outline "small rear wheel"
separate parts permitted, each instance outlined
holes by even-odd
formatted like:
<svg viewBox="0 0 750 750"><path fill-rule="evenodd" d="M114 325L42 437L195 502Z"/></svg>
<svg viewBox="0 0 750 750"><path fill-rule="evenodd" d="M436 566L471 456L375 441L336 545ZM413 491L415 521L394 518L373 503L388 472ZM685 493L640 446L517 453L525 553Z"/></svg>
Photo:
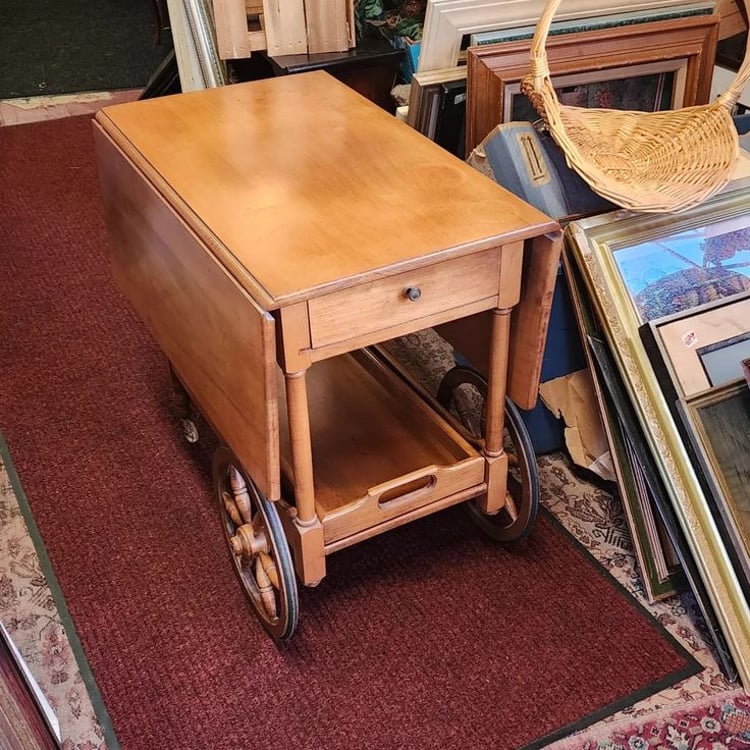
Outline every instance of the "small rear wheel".
<svg viewBox="0 0 750 750"><path fill-rule="evenodd" d="M464 504L471 517L481 530L494 539L505 542L521 539L529 534L537 517L539 505L539 481L534 448L518 408L510 398L505 398L504 449L508 457L508 468L506 503L496 514L486 514L474 499ZM457 366L447 372L440 384L437 396L439 403L456 417L470 439L476 441L484 435L486 423L485 406L488 387L486 378L478 371L470 367Z"/></svg>
<svg viewBox="0 0 750 750"><path fill-rule="evenodd" d="M244 590L264 628L274 639L285 640L290 638L296 628L298 617L298 590L291 556L275 504L265 497L246 474L232 452L223 446L216 450L213 465L214 490L218 500L222 524L236 573Z"/></svg>
<svg viewBox="0 0 750 750"><path fill-rule="evenodd" d="M192 417L192 405L190 397L188 393L170 362L169 367L172 384L172 396L175 412L179 420L182 435L189 444L197 443L200 437L197 426Z"/></svg>

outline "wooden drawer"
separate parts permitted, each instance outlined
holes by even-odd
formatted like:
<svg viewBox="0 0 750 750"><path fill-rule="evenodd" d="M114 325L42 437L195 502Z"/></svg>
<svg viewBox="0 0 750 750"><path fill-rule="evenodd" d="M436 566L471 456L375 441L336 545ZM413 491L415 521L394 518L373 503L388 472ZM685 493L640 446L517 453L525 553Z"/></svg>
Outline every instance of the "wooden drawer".
<svg viewBox="0 0 750 750"><path fill-rule="evenodd" d="M464 306L480 300L497 297L499 281L500 248L492 248L467 257L455 258L433 265L391 276L310 300L309 307L311 342L313 348L322 347L352 338L354 333L363 336L411 321L415 321Z"/></svg>

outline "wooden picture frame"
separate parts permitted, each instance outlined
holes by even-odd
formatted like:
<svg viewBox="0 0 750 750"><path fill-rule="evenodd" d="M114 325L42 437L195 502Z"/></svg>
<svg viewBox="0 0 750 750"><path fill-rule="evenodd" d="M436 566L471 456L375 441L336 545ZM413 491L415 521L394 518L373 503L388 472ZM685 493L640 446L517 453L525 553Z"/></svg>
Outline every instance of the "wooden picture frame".
<svg viewBox="0 0 750 750"><path fill-rule="evenodd" d="M592 106L645 111L660 111L679 108L683 106L687 66L687 59L676 59L560 76L553 79L561 104L587 107ZM536 122L539 117L528 98L521 90L521 81L505 85L503 93L503 108L501 122L525 121Z"/></svg>
<svg viewBox="0 0 750 750"><path fill-rule="evenodd" d="M688 398L714 387L719 387L743 377L742 361L750 357L750 293L737 298L732 297L676 315L651 321L641 329L641 334L657 374L663 373L669 387L664 391L679 397Z"/></svg>
<svg viewBox="0 0 750 750"><path fill-rule="evenodd" d="M536 24L545 5L545 0L463 0L428 0L423 31L418 68L419 72L456 66L463 38L474 33ZM615 0L567 0L555 20L565 20L611 14L622 10L622 3ZM655 8L678 7L685 4L683 0L633 0L627 8L633 12L645 12Z"/></svg>
<svg viewBox="0 0 750 750"><path fill-rule="evenodd" d="M650 452L647 443L616 367L611 349L605 340L597 335L588 336L589 348L595 361L595 370L601 381L614 416L613 430L621 442L628 470L632 472L635 482L640 485L639 489L657 511L681 564L683 572L697 603L714 646L716 657L727 680L734 682L739 674L707 589L702 580L688 542L680 527L676 514L670 503L666 486L660 476L653 456Z"/></svg>
<svg viewBox="0 0 750 750"><path fill-rule="evenodd" d="M639 329L643 322L637 313L635 304L614 259L617 249L632 244L635 238L654 237L708 224L745 213L750 200L750 183L740 180L711 200L684 213L659 216L653 220L633 212L618 211L569 223L566 235L592 303L648 447L688 544L743 684L750 684L750 604L741 583L741 577L719 532L714 508L706 496L640 338Z"/></svg>
<svg viewBox="0 0 750 750"><path fill-rule="evenodd" d="M748 29L746 14L741 0L721 0L716 0L716 12L721 16L720 35L720 39L725 39L742 33Z"/></svg>
<svg viewBox="0 0 750 750"><path fill-rule="evenodd" d="M671 62L679 73L679 89L675 95L675 106L687 107L708 102L718 34L719 15L703 14L552 36L548 38L546 48L552 77L588 75L588 82L606 80L611 71L622 71L627 68ZM502 119L510 86L518 87L529 71L530 39L469 48L467 58L467 136L466 150L469 154Z"/></svg>

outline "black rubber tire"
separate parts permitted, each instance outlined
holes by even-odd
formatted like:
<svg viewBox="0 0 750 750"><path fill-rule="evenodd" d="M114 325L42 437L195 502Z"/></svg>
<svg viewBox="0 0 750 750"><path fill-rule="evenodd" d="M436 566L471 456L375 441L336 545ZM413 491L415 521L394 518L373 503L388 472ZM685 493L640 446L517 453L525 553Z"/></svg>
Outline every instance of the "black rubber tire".
<svg viewBox="0 0 750 750"><path fill-rule="evenodd" d="M530 533L536 520L540 502L539 478L533 445L518 408L512 400L506 396L505 403L505 449L516 457L518 463L508 471L508 490L516 504L517 515L511 516L504 509L493 515L483 512L474 499L467 501L464 505L470 516L483 532L495 540L506 542L522 539ZM458 365L446 373L439 386L437 396L438 402L446 409L455 414L471 439L481 438L485 428L484 409L479 420L475 418L470 420L467 413L457 413L455 407L455 389L465 385L475 387L484 404L488 388L487 380L480 372L470 367Z"/></svg>

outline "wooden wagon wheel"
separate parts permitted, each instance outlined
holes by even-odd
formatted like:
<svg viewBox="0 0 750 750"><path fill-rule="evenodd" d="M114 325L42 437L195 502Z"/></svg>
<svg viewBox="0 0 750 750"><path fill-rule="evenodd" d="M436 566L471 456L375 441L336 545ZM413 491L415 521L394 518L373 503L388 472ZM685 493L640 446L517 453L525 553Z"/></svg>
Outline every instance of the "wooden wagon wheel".
<svg viewBox="0 0 750 750"><path fill-rule="evenodd" d="M245 473L236 457L228 448L221 446L215 452L213 464L214 489L218 500L223 527L234 566L242 586L264 627L275 639L287 640L294 632L298 617L298 592L292 560L287 541L274 503L266 499Z"/></svg>
<svg viewBox="0 0 750 750"><path fill-rule="evenodd" d="M508 456L509 465L506 504L498 513L490 515L482 511L473 499L464 504L471 517L484 532L494 539L501 541L511 541L525 537L533 527L539 508L539 482L534 449L518 408L509 397L505 398L505 423L504 448ZM457 366L447 372L439 386L437 397L440 404L457 416L471 439L481 438L485 430L485 404L488 388L487 380L481 373L471 367Z"/></svg>

